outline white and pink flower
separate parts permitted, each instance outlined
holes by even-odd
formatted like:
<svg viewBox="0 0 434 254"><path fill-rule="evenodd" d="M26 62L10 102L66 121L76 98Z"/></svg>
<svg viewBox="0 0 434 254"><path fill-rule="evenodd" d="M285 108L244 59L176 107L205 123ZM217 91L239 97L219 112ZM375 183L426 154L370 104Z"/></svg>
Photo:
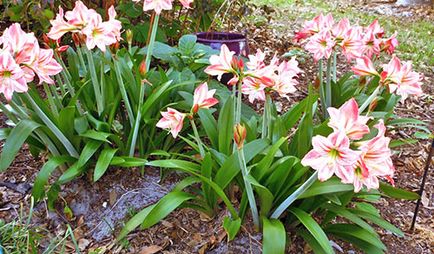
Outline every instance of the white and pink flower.
<svg viewBox="0 0 434 254"><path fill-rule="evenodd" d="M156 126L163 129L168 129L174 138L176 138L179 133L182 129L183 128L183 124L186 114L180 112L172 108L168 107L166 112L161 112L162 117L159 121Z"/></svg>
<svg viewBox="0 0 434 254"><path fill-rule="evenodd" d="M28 90L27 82L24 76L24 71L20 67L15 61L12 56L10 52L4 50L0 52L0 93L4 94L4 95L7 100L11 100L14 92L22 93Z"/></svg>
<svg viewBox="0 0 434 254"><path fill-rule="evenodd" d="M207 83L203 83L196 88L194 92L193 102L193 106L192 109L193 113L197 113L200 108L204 108L207 109L213 106L219 102L215 97L214 99L214 95L216 91L215 89L209 90L208 91L208 87Z"/></svg>

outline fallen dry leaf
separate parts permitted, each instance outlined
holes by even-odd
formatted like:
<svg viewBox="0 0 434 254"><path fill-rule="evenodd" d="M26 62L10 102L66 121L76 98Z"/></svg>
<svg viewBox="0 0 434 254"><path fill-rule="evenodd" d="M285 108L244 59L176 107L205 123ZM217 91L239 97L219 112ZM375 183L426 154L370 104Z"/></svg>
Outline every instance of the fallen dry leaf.
<svg viewBox="0 0 434 254"><path fill-rule="evenodd" d="M157 253L163 249L162 247L156 245L152 245L150 246L144 247L140 252L139 254L152 254Z"/></svg>

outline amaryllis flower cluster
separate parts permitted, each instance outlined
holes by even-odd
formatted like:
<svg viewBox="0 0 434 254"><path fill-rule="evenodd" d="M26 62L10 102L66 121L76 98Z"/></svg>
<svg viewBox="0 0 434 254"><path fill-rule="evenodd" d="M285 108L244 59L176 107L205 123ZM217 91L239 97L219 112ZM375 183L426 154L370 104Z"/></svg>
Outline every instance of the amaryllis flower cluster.
<svg viewBox="0 0 434 254"><path fill-rule="evenodd" d="M227 84L232 85L242 82L241 92L249 97L250 102L257 100L266 101L266 94L274 91L283 97L287 97L289 93L294 93L298 84L297 77L301 71L295 58L288 61L279 62L279 60L275 55L267 66L265 62L266 54L259 49L255 55L249 55L249 61L245 65L241 59L235 58L235 53L229 50L227 46L223 45L219 55L214 55L210 57L210 65L204 71L211 76L217 76L217 80L221 80L222 75L229 73L235 76Z"/></svg>
<svg viewBox="0 0 434 254"><path fill-rule="evenodd" d="M27 33L22 30L20 24L16 23L5 29L0 39L0 44L3 48L0 52L0 93L4 94L6 100L11 100L14 92L22 93L27 91L28 87L27 83L32 82L37 75L40 83L47 82L49 85L54 83L50 76L56 75L62 71L60 64L53 58L54 54L53 49L42 49L33 33Z"/></svg>
<svg viewBox="0 0 434 254"><path fill-rule="evenodd" d="M368 140L362 140L365 135L371 132L366 124L371 118L359 115L358 105L355 99L351 99L338 109L330 107L328 111L330 115L330 120L328 125L335 131L327 137L318 135L312 138L313 149L305 155L301 163L305 166L309 166L318 171L318 180L325 181L335 175L340 178L343 183L350 183L354 185L355 192L359 192L364 185L369 189L375 189L379 188L379 177L383 177L389 180L393 184L394 167L391 158L392 153L389 148L390 138L385 137L386 127L381 119L375 127L378 131L377 135L373 138Z"/></svg>
<svg viewBox="0 0 434 254"><path fill-rule="evenodd" d="M209 90L207 83L203 83L196 88L194 92L193 101L193 105L189 114L180 112L172 108L168 107L166 112L161 112L162 117L159 121L156 126L163 129L168 129L171 133L175 139L181 130L182 130L185 117L193 118L193 115L197 113L200 108L207 109L213 106L219 102L214 96L216 89Z"/></svg>
<svg viewBox="0 0 434 254"><path fill-rule="evenodd" d="M145 11L154 10L158 15L160 14L162 10L171 10L172 8L173 0L143 0L143 5L143 10ZM187 8L190 8L190 4L195 0L179 0L182 5ZM138 2L142 1L142 0L133 0L134 2Z"/></svg>
<svg viewBox="0 0 434 254"><path fill-rule="evenodd" d="M423 94L423 92L421 88L422 82L421 83L422 78L420 74L412 70L412 62L410 61L401 62L400 58L393 56L389 63L382 66L381 72L378 72L376 68L370 58L366 57L361 58L356 60L356 65L352 69L355 74L362 76L376 76L380 77L380 81L382 85L387 86L391 93L395 93L400 96L402 103L410 95L419 96Z"/></svg>
<svg viewBox="0 0 434 254"><path fill-rule="evenodd" d="M55 19L50 21L52 26L48 34L48 37L54 40L58 40L65 34L69 32L76 33L81 37L85 38L85 43L88 49L90 50L96 47L100 48L104 52L107 46L114 44L121 39L121 22L115 19L117 14L113 6L108 9L109 20L103 22L101 16L95 10L87 8L81 1L76 1L74 9L65 13L61 7L59 7L59 13L57 14Z"/></svg>
<svg viewBox="0 0 434 254"><path fill-rule="evenodd" d="M390 38L384 38L385 31L379 24L377 19L367 27L363 27L358 25L351 25L348 19L345 18L336 23L331 14L325 15L321 14L312 20L306 21L302 30L296 33L295 40L305 42L305 49L313 54L315 61L322 59L328 59L334 50L341 49L343 53L349 61L353 59L365 56L371 58L375 55L378 56L381 52L385 52L389 54L393 53L398 44L396 37L396 31Z"/></svg>

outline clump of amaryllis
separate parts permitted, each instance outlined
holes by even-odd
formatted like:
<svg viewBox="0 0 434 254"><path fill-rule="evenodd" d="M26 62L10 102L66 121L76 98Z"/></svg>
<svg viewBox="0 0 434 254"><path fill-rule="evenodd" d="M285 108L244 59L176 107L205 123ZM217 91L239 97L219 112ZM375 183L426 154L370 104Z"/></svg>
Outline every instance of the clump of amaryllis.
<svg viewBox="0 0 434 254"><path fill-rule="evenodd" d="M2 81L0 91L8 100L12 98L13 91L18 92L23 92L27 91L27 83L32 82L37 75L39 79L39 83L45 82L52 85L55 82L50 77L61 72L62 68L58 62L53 58L54 52L52 49L41 49L37 39L36 38L33 33L27 33L22 30L20 24L16 23L5 29L0 39L0 44L3 47L1 51L3 63ZM20 72L17 67L21 70Z"/></svg>
<svg viewBox="0 0 434 254"><path fill-rule="evenodd" d="M354 184L354 189L357 193L364 185L369 189L380 187L378 177L383 177L393 184L393 175L394 169L391 157L392 153L389 147L390 138L385 137L386 128L382 120L374 127L378 130L378 134L373 138L369 140L363 140L363 137L371 131L366 124L367 118L359 115L358 105L354 99L352 99L343 105L340 109L328 108L331 116L329 126L333 128L334 132L327 137L319 136L315 136L312 141L313 149L305 155L301 162L305 166L309 166L318 171L318 179L324 181L330 178L334 173L344 183L349 183Z"/></svg>
<svg viewBox="0 0 434 254"><path fill-rule="evenodd" d="M50 21L52 26L48 34L48 37L54 40L58 40L65 34L69 32L77 33L85 37L86 45L89 50L97 47L104 51L106 50L106 47L117 42L121 39L121 22L116 19L116 12L113 6L110 7L108 11L109 16L109 20L103 22L101 15L96 12L95 10L87 8L81 1L76 1L74 9L72 11L68 11L64 14L63 9L59 6L59 13L57 14L55 19Z"/></svg>
<svg viewBox="0 0 434 254"><path fill-rule="evenodd" d="M294 93L298 84L297 78L301 70L298 66L297 59L293 58L289 61L284 61L280 63L278 58L274 56L268 65L264 62L266 55L259 50L255 55L249 55L249 61L246 65L248 69L244 72L246 77L243 80L242 89L242 93L249 96L249 101L253 102L256 100L265 101L267 93L274 91L283 97L288 97L288 94Z"/></svg>
<svg viewBox="0 0 434 254"><path fill-rule="evenodd" d="M366 124L370 118L365 116L359 116L359 110L358 105L355 99L353 98L343 104L339 109L331 107L327 109L330 115L330 119L328 125L335 131L342 131L347 135L350 140L357 140L362 139L365 134L369 133L369 128Z"/></svg>
<svg viewBox="0 0 434 254"><path fill-rule="evenodd" d="M158 15L161 14L162 9L163 10L171 10L172 8L173 0L144 0L143 6L143 10L145 11L154 10ZM190 8L191 2L192 4L194 0L179 0L182 5L187 8ZM139 2L143 0L141 0L132 0L135 2Z"/></svg>
<svg viewBox="0 0 434 254"><path fill-rule="evenodd" d="M321 181L325 181L335 174L338 176L345 175L345 172L352 169L357 161L358 157L358 153L350 149L350 141L344 132L337 131L332 133L327 138L319 135L313 137L312 141L313 149L305 155L301 162L305 166L309 166L318 171L318 179Z"/></svg>
<svg viewBox="0 0 434 254"><path fill-rule="evenodd" d="M207 109L213 106L219 102L216 98L213 97L216 91L215 89L209 90L208 87L207 83L203 83L196 88L194 92L193 103L192 111L193 113L197 113L200 108L205 108Z"/></svg>
<svg viewBox="0 0 434 254"><path fill-rule="evenodd" d="M401 96L402 103L409 95L419 96L423 94L423 92L421 88L422 82L421 83L422 78L420 74L412 70L412 65L411 61L403 62L397 57L393 56L389 63L382 66L382 72L377 71L372 61L368 57L364 57L356 60L356 65L352 69L354 73L360 76L377 76L381 78L381 84L388 87L390 92Z"/></svg>
<svg viewBox="0 0 434 254"><path fill-rule="evenodd" d="M182 129L183 127L183 123L186 116L186 114L178 111L172 108L168 107L166 112L161 112L162 117L159 121L156 126L159 128L165 129L169 129L173 137L176 138L178 134Z"/></svg>
<svg viewBox="0 0 434 254"><path fill-rule="evenodd" d="M295 35L295 41L305 43L304 48L313 54L316 61L320 59L328 59L333 51L342 50L342 54L350 61L359 57L366 56L370 58L375 55L379 55L381 51L392 55L398 43L396 37L396 33L389 38L383 38L385 33L383 29L375 19L368 27L362 27L358 25L351 25L348 19L342 19L335 24L333 18L330 13L326 16L321 14L310 21L306 21L302 30Z"/></svg>
<svg viewBox="0 0 434 254"><path fill-rule="evenodd" d="M224 44L223 44L220 51L220 55L212 55L209 60L211 64L205 69L205 73L212 76L217 76L219 82L224 74L232 74L235 76L227 83L230 85L236 85L239 80L240 76L240 72L242 72L244 66L242 60L238 60L235 56L235 52L229 50L229 48Z"/></svg>

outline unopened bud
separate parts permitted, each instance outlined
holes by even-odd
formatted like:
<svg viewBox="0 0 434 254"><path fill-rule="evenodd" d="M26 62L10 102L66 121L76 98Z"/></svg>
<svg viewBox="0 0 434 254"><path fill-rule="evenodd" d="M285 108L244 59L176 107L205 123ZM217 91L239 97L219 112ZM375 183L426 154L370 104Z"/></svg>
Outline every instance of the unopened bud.
<svg viewBox="0 0 434 254"><path fill-rule="evenodd" d="M378 100L379 99L375 98L373 100L369 105L368 111L371 112L373 112L377 106L378 102Z"/></svg>
<svg viewBox="0 0 434 254"><path fill-rule="evenodd" d="M115 43L110 45L110 48L112 52L117 52L118 48L119 50L120 44L121 43L117 42Z"/></svg>
<svg viewBox="0 0 434 254"><path fill-rule="evenodd" d="M146 62L144 61L143 60L140 64L139 68L139 72L142 77L145 77L147 72Z"/></svg>
<svg viewBox="0 0 434 254"><path fill-rule="evenodd" d="M365 76L361 76L359 80L359 82L360 86L364 86L367 82L367 80Z"/></svg>
<svg viewBox="0 0 434 254"><path fill-rule="evenodd" d="M133 44L132 43L133 38L133 34L132 30L128 29L127 31L126 29L126 40L129 45Z"/></svg>
<svg viewBox="0 0 434 254"><path fill-rule="evenodd" d="M241 150L239 149L243 148L244 142L246 138L247 133L246 129L243 125L239 124L236 124L234 127L234 140L236 144L238 149Z"/></svg>
<svg viewBox="0 0 434 254"><path fill-rule="evenodd" d="M73 33L72 36L73 41L76 47L78 47L82 45L83 39L78 33Z"/></svg>
<svg viewBox="0 0 434 254"><path fill-rule="evenodd" d="M318 76L317 76L314 81L314 87L315 89L319 89L320 87L320 80Z"/></svg>

